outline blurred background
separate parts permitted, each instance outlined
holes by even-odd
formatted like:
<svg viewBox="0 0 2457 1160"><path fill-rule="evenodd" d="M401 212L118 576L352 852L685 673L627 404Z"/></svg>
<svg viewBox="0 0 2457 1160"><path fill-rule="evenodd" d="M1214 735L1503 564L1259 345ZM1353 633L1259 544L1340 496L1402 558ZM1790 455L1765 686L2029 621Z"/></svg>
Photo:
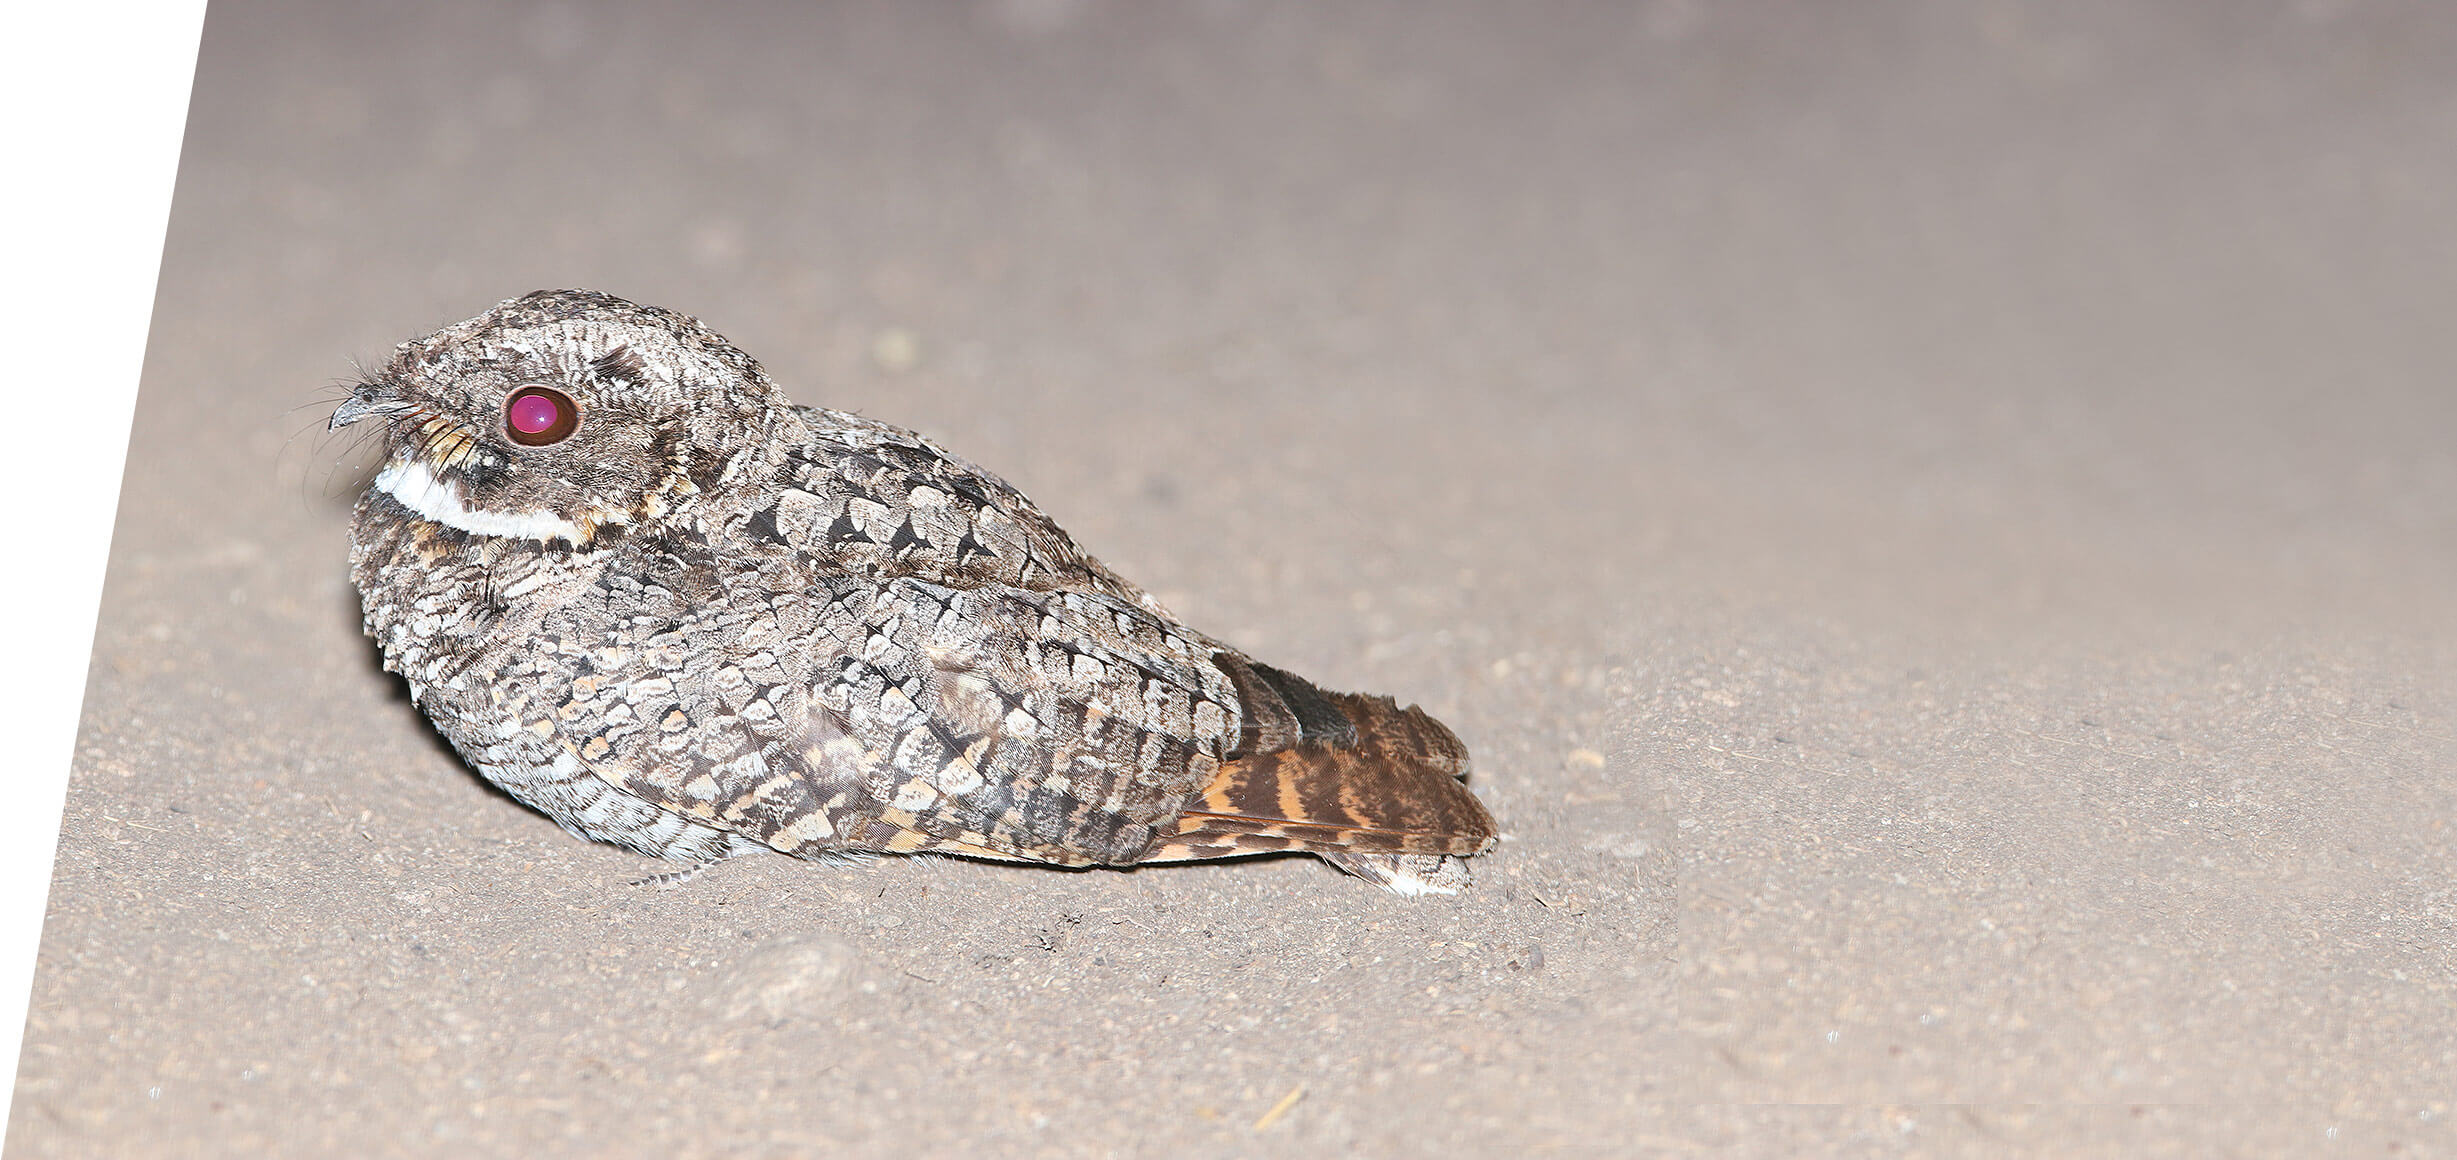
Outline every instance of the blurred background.
<svg viewBox="0 0 2457 1160"><path fill-rule="evenodd" d="M33 1156L182 1141L233 1154L331 1149L562 1144L787 1156L814 1144L941 1151L979 1140L1049 1155L1324 1150L1683 1147L2164 1151L2445 1144L2457 899L2450 846L2457 327L2457 16L2425 2L1344 4L1004 0L912 5L216 4L209 13L10 1145ZM626 892L638 859L578 844L482 788L425 732L357 635L343 527L368 463L320 433L337 384L411 337L533 288L588 286L697 315L762 360L792 397L916 428L1004 475L1190 622L1324 682L1423 701L1476 749L1479 789L1513 834L1466 900L1403 907L1298 861L1115 876L893 861L870 872L738 863L696 895Z"/></svg>

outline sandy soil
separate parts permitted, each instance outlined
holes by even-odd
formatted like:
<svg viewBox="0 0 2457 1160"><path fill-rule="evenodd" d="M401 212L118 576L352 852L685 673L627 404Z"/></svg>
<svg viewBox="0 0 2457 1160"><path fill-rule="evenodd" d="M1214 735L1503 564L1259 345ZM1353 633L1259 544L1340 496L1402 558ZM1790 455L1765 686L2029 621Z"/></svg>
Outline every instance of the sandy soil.
<svg viewBox="0 0 2457 1160"><path fill-rule="evenodd" d="M667 7L215 5L208 24L11 1125L9 1156L1663 1154L2450 1155L2457 1068L2456 598L2457 366L2457 20L2424 4L1426 6L1010 2L738 11L718 21ZM1417 699L1458 728L1510 838L1464 898L1403 902L1301 859L1118 874L895 860L864 870L745 858L669 892L629 888L644 860L578 842L479 783L432 737L358 634L342 531L360 463L317 431L349 363L522 290L587 285L697 313L761 357L795 396L915 426L1001 472L1190 620L1323 682Z"/></svg>

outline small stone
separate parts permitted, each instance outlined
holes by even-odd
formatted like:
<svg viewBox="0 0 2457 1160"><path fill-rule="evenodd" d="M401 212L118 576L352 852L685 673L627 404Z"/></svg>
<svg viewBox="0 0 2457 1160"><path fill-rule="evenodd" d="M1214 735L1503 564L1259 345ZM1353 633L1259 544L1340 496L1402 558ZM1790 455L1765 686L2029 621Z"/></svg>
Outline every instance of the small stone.
<svg viewBox="0 0 2457 1160"><path fill-rule="evenodd" d="M903 328L891 327L880 330L874 337L870 353L875 363L883 370L896 374L906 373L914 369L920 361L920 340L914 332Z"/></svg>
<svg viewBox="0 0 2457 1160"><path fill-rule="evenodd" d="M735 1020L755 1019L770 1022L824 1012L855 989L856 949L843 939L826 935L800 935L772 939L755 948L739 966L734 984L711 1002L725 1018Z"/></svg>

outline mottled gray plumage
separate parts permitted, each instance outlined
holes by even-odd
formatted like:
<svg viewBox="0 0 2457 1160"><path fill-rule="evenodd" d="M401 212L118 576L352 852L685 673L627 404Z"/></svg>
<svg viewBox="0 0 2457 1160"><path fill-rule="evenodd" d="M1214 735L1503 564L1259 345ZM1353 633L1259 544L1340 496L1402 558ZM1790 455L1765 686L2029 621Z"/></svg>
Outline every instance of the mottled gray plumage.
<svg viewBox="0 0 2457 1160"><path fill-rule="evenodd" d="M1433 719L1384 699L1326 692L1178 624L1149 597L1089 556L1012 486L912 433L854 415L788 404L753 360L690 318L586 291L532 293L404 346L335 411L334 427L380 419L392 456L355 510L351 559L369 631L433 724L483 775L576 833L695 866L759 845L799 856L928 851L1071 865L1112 865L1303 849L1402 892L1453 891L1467 882L1462 858L1490 848L1493 822L1464 786L1466 751Z"/></svg>

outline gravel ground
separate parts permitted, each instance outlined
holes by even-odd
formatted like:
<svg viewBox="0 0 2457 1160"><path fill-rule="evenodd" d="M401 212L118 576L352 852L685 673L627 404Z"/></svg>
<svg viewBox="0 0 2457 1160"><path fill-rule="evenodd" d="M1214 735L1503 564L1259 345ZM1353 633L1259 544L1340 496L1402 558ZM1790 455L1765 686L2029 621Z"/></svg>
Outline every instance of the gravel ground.
<svg viewBox="0 0 2457 1160"><path fill-rule="evenodd" d="M208 22L11 1123L9 1156L657 1155L2452 1155L2457 1071L2457 695L2456 360L2457 18L2426 4L1321 5L1009 2L811 7L215 4ZM914 426L1002 473L1191 622L1324 683L1419 700L1463 735L1508 839L1462 898L1400 901L1297 858L1119 874L905 859L852 869L746 857L670 891L629 887L645 860L573 840L467 774L375 664L344 576L344 522L367 462L319 430L351 361L528 289L577 284L696 313L761 358L794 397Z"/></svg>

